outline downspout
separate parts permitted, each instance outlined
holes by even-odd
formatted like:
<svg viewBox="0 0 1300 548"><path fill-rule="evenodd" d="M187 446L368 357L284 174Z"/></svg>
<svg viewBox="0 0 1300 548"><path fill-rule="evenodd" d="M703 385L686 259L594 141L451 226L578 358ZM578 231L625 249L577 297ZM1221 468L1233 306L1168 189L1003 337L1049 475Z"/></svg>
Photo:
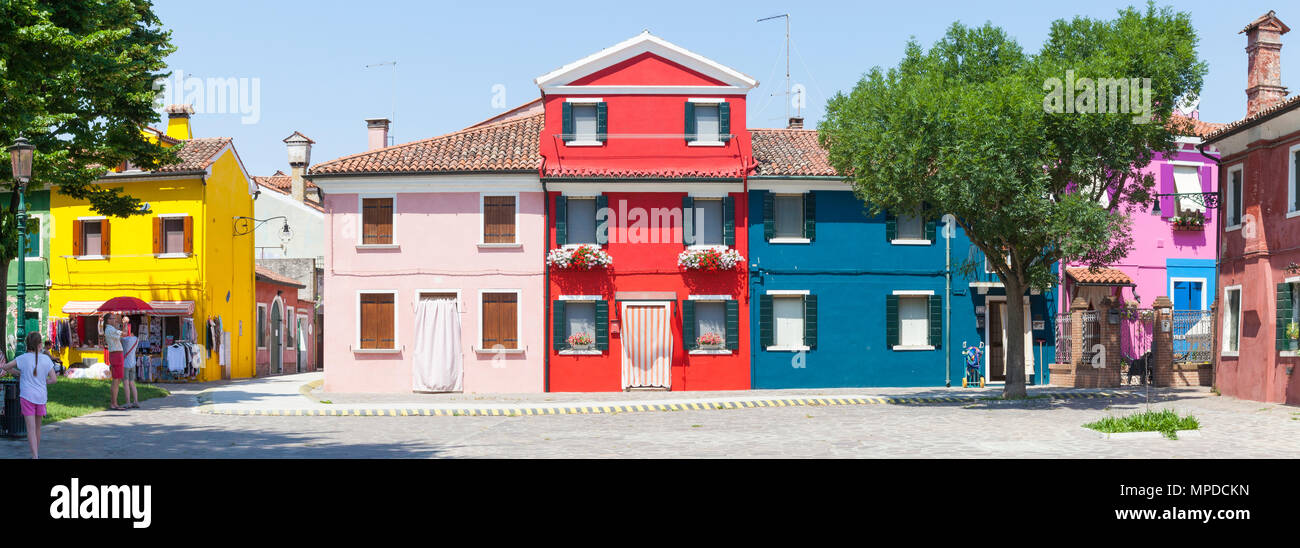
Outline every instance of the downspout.
<svg viewBox="0 0 1300 548"><path fill-rule="evenodd" d="M944 230L945 244L945 296L944 300L945 314L944 324L948 328L944 330L945 362L945 388L951 388L951 310L952 288L951 253L951 241L953 234L950 233L952 223L945 223Z"/></svg>
<svg viewBox="0 0 1300 548"><path fill-rule="evenodd" d="M1218 276L1221 270L1221 262L1223 254L1222 246L1223 230L1223 210L1221 206L1224 201L1223 181L1219 177L1221 169L1221 159L1213 157L1205 152L1205 147L1208 143L1203 139L1197 146L1197 150L1201 155L1214 162L1216 170L1214 176L1219 182L1216 191L1217 196L1215 217L1216 221L1215 274L1215 286L1216 292L1220 290ZM1218 381L1219 352L1215 351L1213 357L1213 369L1214 383L1213 388L1218 389L1217 385ZM1219 344L1219 338L1215 337L1212 348L1217 348ZM1213 319L1213 325L1217 327L1218 317L1217 311Z"/></svg>
<svg viewBox="0 0 1300 548"><path fill-rule="evenodd" d="M549 268L545 262L550 250L550 228L551 224L550 201L546 180L543 176L546 159L543 155L541 167L539 167L539 178L543 193L544 217L543 234L544 240L542 261L544 288L542 310L548 312L551 301L549 279ZM551 349L548 344L552 339L553 335L552 331L554 321L544 312L543 322L545 336L542 342L543 354L543 392L550 392L550 374L549 370Z"/></svg>

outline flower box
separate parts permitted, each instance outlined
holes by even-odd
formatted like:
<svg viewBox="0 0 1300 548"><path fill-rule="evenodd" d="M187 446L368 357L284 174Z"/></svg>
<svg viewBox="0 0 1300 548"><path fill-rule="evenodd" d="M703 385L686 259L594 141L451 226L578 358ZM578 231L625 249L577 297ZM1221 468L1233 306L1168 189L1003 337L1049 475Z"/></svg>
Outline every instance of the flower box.
<svg viewBox="0 0 1300 548"><path fill-rule="evenodd" d="M590 244L584 244L576 246L554 249L548 252L546 260L547 265L558 269L577 270L591 270L611 266L613 262L611 256L598 246Z"/></svg>
<svg viewBox="0 0 1300 548"><path fill-rule="evenodd" d="M595 346L593 337L589 334L585 333L576 333L567 337L566 341L571 350L583 351L592 350Z"/></svg>
<svg viewBox="0 0 1300 548"><path fill-rule="evenodd" d="M1204 214L1198 211L1185 211L1170 219L1174 230L1177 231L1203 231L1206 220Z"/></svg>
<svg viewBox="0 0 1300 548"><path fill-rule="evenodd" d="M696 344L697 349L702 350L724 350L725 342L721 335L714 333L706 333L697 337Z"/></svg>
<svg viewBox="0 0 1300 548"><path fill-rule="evenodd" d="M678 265L686 270L719 271L731 270L745 263L745 258L733 249L711 248L688 249L679 254Z"/></svg>

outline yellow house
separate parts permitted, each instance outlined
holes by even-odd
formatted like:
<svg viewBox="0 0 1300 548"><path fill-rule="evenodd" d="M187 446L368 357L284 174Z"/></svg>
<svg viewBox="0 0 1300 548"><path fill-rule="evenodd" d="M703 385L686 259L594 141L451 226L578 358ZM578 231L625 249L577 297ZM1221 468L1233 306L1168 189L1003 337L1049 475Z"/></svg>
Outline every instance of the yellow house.
<svg viewBox="0 0 1300 548"><path fill-rule="evenodd" d="M169 334L175 341L191 340L200 357L191 370L168 375L172 379L212 380L253 376L255 338L254 235L240 233L254 213L253 203L256 186L245 170L230 138L191 138L188 107L170 108L167 134L151 129L145 133L169 146L179 146L180 163L148 171L124 166L103 177L100 184L122 188L148 206L144 214L123 218L97 216L86 201L51 192L50 319L68 321L69 345L61 351L64 364L103 360L103 346L98 334L98 306L113 297L132 296L150 303L156 310L152 314L133 317L136 332L149 338L151 326L157 336L146 353L150 358L166 354L165 342Z"/></svg>

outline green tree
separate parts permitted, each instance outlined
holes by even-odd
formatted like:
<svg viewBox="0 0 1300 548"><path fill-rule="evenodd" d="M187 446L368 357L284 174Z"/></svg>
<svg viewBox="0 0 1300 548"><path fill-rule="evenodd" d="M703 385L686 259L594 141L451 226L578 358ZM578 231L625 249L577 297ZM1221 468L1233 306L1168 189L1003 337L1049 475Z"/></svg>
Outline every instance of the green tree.
<svg viewBox="0 0 1300 548"><path fill-rule="evenodd" d="M0 264L7 266L19 251L15 215L18 203L8 153L1 150L21 135L37 147L29 191L55 187L63 195L88 200L98 214L122 217L137 213L141 203L119 188L108 188L95 183L108 169L129 160L143 166L176 162L174 151L144 139L142 127L159 119L154 106L157 95L154 82L166 76L164 58L175 50L148 0L0 0L0 137L0 187L10 191L8 203L0 203ZM8 317L6 299L0 310L0 334ZM0 287L7 287L7 268L0 268Z"/></svg>
<svg viewBox="0 0 1300 548"><path fill-rule="evenodd" d="M1157 154L1174 152L1176 135L1191 129L1172 125L1171 110L1178 100L1196 97L1207 68L1196 56L1197 39L1188 14L1148 5L1146 10L1124 9L1115 20L1057 20L1039 54L1028 54L1002 30L989 24L975 28L955 24L926 52L912 39L896 69L872 68L848 94L840 93L830 100L825 121L819 127L820 139L837 171L847 174L857 193L875 211L921 211L952 214L973 244L985 254L1008 294L1006 397L1025 395L1023 306L1026 290L1051 286L1051 265L1063 259L1100 266L1123 258L1132 247L1127 214L1148 208L1155 179L1140 172ZM1088 113L1104 105L1080 89L1058 97L1052 79L1065 80L1071 74L1082 87L1086 79L1149 78L1150 99L1143 110L1134 95L1125 112ZM1070 96L1075 113L1059 112ZM969 274L976 266L969 263L960 267Z"/></svg>

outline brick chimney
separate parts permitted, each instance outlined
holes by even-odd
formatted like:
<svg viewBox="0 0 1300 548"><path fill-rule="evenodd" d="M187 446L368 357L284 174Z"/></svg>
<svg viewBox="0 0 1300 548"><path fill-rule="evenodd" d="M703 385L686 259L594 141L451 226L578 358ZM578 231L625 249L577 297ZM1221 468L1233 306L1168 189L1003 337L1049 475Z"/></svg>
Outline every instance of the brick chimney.
<svg viewBox="0 0 1300 548"><path fill-rule="evenodd" d="M804 125L804 117L794 116L789 118L789 122L788 129L803 129Z"/></svg>
<svg viewBox="0 0 1300 548"><path fill-rule="evenodd" d="M167 128L165 132L167 136L180 140L188 140L192 138L190 123L190 117L194 112L193 108L189 105L179 104L170 105L165 108L168 118Z"/></svg>
<svg viewBox="0 0 1300 548"><path fill-rule="evenodd" d="M1283 101L1287 95L1287 89L1281 85L1280 71L1281 67L1280 52L1282 47L1281 36L1291 30L1277 18L1274 11L1270 11L1246 26L1241 32L1247 35L1246 51L1248 56L1247 116L1253 115Z"/></svg>
<svg viewBox="0 0 1300 548"><path fill-rule="evenodd" d="M283 140L287 147L289 164L291 168L291 195L295 201L302 203L305 199L305 183L303 175L310 163L311 146L315 142L299 132L295 132Z"/></svg>
<svg viewBox="0 0 1300 548"><path fill-rule="evenodd" d="M368 150L374 150L388 146L388 134L391 121L385 118L379 118L377 119L367 119L368 135Z"/></svg>

